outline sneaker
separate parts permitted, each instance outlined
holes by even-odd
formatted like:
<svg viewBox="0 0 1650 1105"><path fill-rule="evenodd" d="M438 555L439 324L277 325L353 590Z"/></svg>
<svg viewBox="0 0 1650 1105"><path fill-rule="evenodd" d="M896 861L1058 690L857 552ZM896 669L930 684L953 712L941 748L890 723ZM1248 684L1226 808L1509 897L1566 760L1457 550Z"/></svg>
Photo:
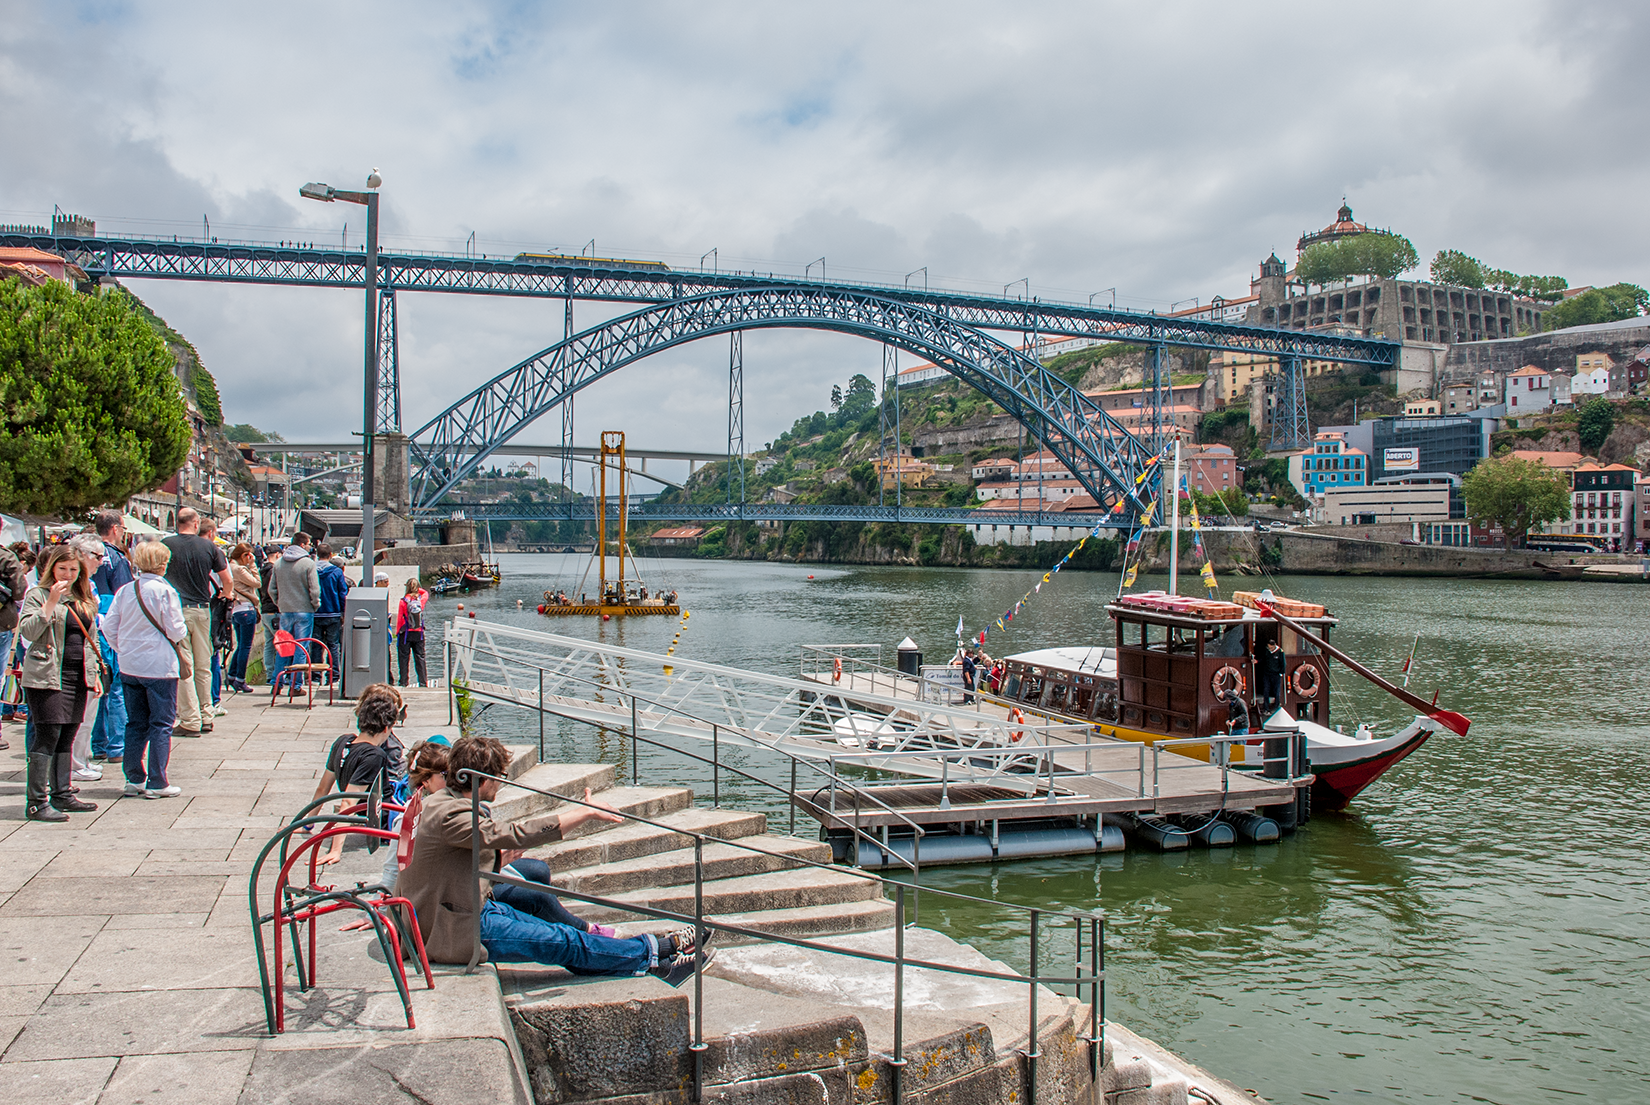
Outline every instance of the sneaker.
<svg viewBox="0 0 1650 1105"><path fill-rule="evenodd" d="M203 731L187 729L180 726L174 728L173 735L174 738L195 738L201 736Z"/></svg>
<svg viewBox="0 0 1650 1105"><path fill-rule="evenodd" d="M200 733L205 734L213 731L213 725L210 723L203 723L201 726Z"/></svg>
<svg viewBox="0 0 1650 1105"><path fill-rule="evenodd" d="M215 704L211 709L212 716L221 717L227 714L227 709L220 704Z"/></svg>
<svg viewBox="0 0 1650 1105"><path fill-rule="evenodd" d="M142 797L145 793L145 786L140 783L127 782L123 787L122 797Z"/></svg>
<svg viewBox="0 0 1650 1105"><path fill-rule="evenodd" d="M690 925L669 932L660 937L660 951L661 957L691 953L694 949L696 932L695 927ZM704 947L709 948L714 938L715 929L706 925ZM670 943L666 948L666 941Z"/></svg>
<svg viewBox="0 0 1650 1105"><path fill-rule="evenodd" d="M181 787L174 785L161 788L145 788L142 793L146 799L154 799L175 797L181 795Z"/></svg>
<svg viewBox="0 0 1650 1105"><path fill-rule="evenodd" d="M696 960L706 965L713 960L716 954L716 949L708 948L698 953L682 953L675 956L668 963L662 963L651 972L671 987L679 987L689 979L693 977Z"/></svg>
<svg viewBox="0 0 1650 1105"><path fill-rule="evenodd" d="M123 764L124 757L122 753L112 753L103 758L107 764Z"/></svg>
<svg viewBox="0 0 1650 1105"><path fill-rule="evenodd" d="M96 781L101 780L103 776L103 770L99 767L91 766L81 769L77 769L72 772L73 779L80 781Z"/></svg>

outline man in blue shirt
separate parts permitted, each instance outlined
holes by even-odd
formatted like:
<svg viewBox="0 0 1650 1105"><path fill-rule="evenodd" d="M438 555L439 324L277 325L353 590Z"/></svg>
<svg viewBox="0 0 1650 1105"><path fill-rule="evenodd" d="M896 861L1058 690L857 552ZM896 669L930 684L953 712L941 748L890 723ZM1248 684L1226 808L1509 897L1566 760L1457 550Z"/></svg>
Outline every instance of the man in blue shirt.
<svg viewBox="0 0 1650 1105"><path fill-rule="evenodd" d="M337 685L341 674L341 623L349 584L342 568L332 561L333 551L327 542L317 544L318 579L321 593L320 605L313 619L314 633L329 649L332 681Z"/></svg>
<svg viewBox="0 0 1650 1105"><path fill-rule="evenodd" d="M113 673L110 685L99 700L91 736L91 755L115 764L123 761L127 715L117 656L100 630L98 644ZM98 596L100 614L107 613L117 591L136 577L131 565L121 548L127 540L122 515L111 510L98 513L93 524L104 548L103 559L91 578Z"/></svg>

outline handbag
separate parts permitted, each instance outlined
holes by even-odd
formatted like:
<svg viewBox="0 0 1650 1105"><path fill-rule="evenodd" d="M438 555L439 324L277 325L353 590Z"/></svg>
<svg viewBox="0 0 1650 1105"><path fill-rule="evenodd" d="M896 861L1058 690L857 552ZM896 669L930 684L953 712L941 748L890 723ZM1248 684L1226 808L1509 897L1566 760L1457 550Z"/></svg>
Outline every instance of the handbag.
<svg viewBox="0 0 1650 1105"><path fill-rule="evenodd" d="M79 614L76 605L68 604L68 615L73 617L82 630L83 638L94 647L97 664L97 672L102 693L107 694L111 689L114 676L111 666L103 656L101 649L98 645L98 631L94 628L88 627Z"/></svg>
<svg viewBox="0 0 1650 1105"><path fill-rule="evenodd" d="M135 597L142 611L151 624L173 647L178 657L180 667L179 679L190 679L193 675L193 664L190 654L183 646L182 641L172 641L167 635L144 601L141 592L141 578L132 582Z"/></svg>

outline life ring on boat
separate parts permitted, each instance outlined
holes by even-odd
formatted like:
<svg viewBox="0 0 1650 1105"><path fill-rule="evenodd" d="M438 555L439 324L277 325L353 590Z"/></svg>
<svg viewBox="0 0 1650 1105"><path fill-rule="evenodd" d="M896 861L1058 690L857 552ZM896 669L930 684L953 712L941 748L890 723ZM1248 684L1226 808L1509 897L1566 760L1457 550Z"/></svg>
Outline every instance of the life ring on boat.
<svg viewBox="0 0 1650 1105"><path fill-rule="evenodd" d="M1290 683L1292 688L1299 697L1310 698L1315 697L1321 685L1322 677L1316 666L1309 664L1302 664L1295 669L1291 677Z"/></svg>
<svg viewBox="0 0 1650 1105"><path fill-rule="evenodd" d="M1246 680L1241 670L1231 665L1224 665L1215 672L1212 678L1211 687L1214 694L1218 696L1227 690L1226 679L1229 674L1233 679L1235 688L1240 695L1246 694L1247 689Z"/></svg>
<svg viewBox="0 0 1650 1105"><path fill-rule="evenodd" d="M1023 725L1025 721L1025 715L1019 708L1015 707L1010 710L1008 717L1010 724L1018 724ZM1019 742L1023 740L1026 732L1022 729L1011 731L1010 737L1012 742Z"/></svg>
<svg viewBox="0 0 1650 1105"><path fill-rule="evenodd" d="M842 669L843 667L841 657L836 657L833 663L833 682L840 682L842 677Z"/></svg>

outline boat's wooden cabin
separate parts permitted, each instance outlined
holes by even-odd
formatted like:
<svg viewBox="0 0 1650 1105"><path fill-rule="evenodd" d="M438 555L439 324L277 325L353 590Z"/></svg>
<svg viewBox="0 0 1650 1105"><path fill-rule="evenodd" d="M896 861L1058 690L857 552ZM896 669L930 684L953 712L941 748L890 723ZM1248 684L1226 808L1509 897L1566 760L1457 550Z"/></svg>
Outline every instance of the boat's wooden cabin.
<svg viewBox="0 0 1650 1105"><path fill-rule="evenodd" d="M1066 647L1039 650L1004 658L1004 673L998 696L1024 704L1028 708L1059 713L1069 717L1100 722L1115 722L1118 717L1116 670L1114 649L1106 648Z"/></svg>
<svg viewBox="0 0 1650 1105"><path fill-rule="evenodd" d="M1295 632L1249 608L1229 617L1208 618L1196 614L1149 610L1135 605L1113 604L1106 607L1115 624L1117 687L1117 727L1146 735L1179 738L1207 737L1224 733L1229 709L1216 697L1224 687L1236 684L1251 708L1259 701L1258 658L1270 639L1279 640L1286 657L1282 704L1291 716L1329 725L1329 658ZM1326 640L1336 619L1322 614L1293 618ZM1261 713L1254 710L1252 726L1258 729Z"/></svg>

